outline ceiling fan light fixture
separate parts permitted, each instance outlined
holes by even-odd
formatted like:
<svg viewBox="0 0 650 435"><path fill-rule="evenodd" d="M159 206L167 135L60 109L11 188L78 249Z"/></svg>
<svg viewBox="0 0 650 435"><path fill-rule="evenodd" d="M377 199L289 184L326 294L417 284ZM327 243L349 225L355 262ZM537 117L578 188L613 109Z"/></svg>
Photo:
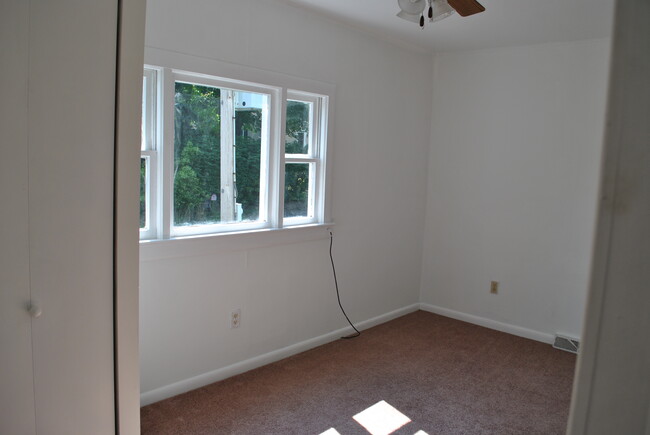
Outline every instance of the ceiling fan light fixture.
<svg viewBox="0 0 650 435"><path fill-rule="evenodd" d="M455 10L448 4L447 0L430 0L429 22L435 22L441 20L450 16L454 14Z"/></svg>
<svg viewBox="0 0 650 435"><path fill-rule="evenodd" d="M419 24L420 28L424 28L425 21L425 13L430 22L434 22L439 21L452 15L457 12L460 16L464 17L485 11L485 8L476 0L396 0L401 11L396 15L401 18Z"/></svg>
<svg viewBox="0 0 650 435"><path fill-rule="evenodd" d="M410 14L402 10L396 14L399 17L406 20L410 21L414 23L419 23L421 15L419 14Z"/></svg>
<svg viewBox="0 0 650 435"><path fill-rule="evenodd" d="M427 2L426 0L398 0L398 4L401 11L407 14L412 15L420 16L424 12Z"/></svg>

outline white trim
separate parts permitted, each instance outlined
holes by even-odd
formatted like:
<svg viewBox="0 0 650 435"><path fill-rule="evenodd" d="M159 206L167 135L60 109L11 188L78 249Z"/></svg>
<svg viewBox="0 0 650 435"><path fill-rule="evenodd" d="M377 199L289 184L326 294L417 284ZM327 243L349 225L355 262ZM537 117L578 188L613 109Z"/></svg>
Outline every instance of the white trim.
<svg viewBox="0 0 650 435"><path fill-rule="evenodd" d="M159 172L159 198L161 198L162 209L158 214L158 218L160 225L156 239L167 239L171 236L171 232L174 200L173 199L174 148L174 110L165 110L169 105L173 106L175 99L175 85L174 76L170 68L160 68L160 73L162 85L160 102L159 119L161 119L161 140L158 142L162 149L160 153L160 159L159 164L162 169Z"/></svg>
<svg viewBox="0 0 650 435"><path fill-rule="evenodd" d="M270 219L269 211L275 192L272 190L270 176L276 176L273 170L272 150L277 147L275 145L276 136L275 132L279 127L282 117L273 109L278 105L278 101L282 96L282 88L273 88L265 102L262 112L261 131L260 158L260 183L258 203L258 220L268 224Z"/></svg>
<svg viewBox="0 0 650 435"><path fill-rule="evenodd" d="M332 208L331 191L332 170L333 152L335 139L333 134L334 130L334 116L331 112L335 106L334 99L334 94L332 91L329 95L325 94L321 101L322 105L320 112L320 125L326 128L320 128L320 151L322 154L320 174L321 179L319 184L321 191L319 195L323 198L319 205L323 209L314 211L318 216L322 216L323 222L332 222Z"/></svg>
<svg viewBox="0 0 650 435"><path fill-rule="evenodd" d="M430 304L420 302L419 306L421 310L426 311L466 322L485 327L491 329L530 339L549 344L554 342L554 335L514 325L505 323L490 319Z"/></svg>
<svg viewBox="0 0 650 435"><path fill-rule="evenodd" d="M139 203L140 146L134 146L141 143L142 73L145 32L146 2L142 0L122 0L119 13L116 105L114 211L114 308L114 317L115 411L116 425L113 432L123 434L136 434L140 432L140 412L138 400L140 391L139 351L139 270L138 251Z"/></svg>
<svg viewBox="0 0 650 435"><path fill-rule="evenodd" d="M301 163L305 164L310 163L318 163L320 159L316 158L313 158L306 155L304 156L297 154L286 154L285 157L285 164L292 163Z"/></svg>
<svg viewBox="0 0 650 435"><path fill-rule="evenodd" d="M258 220L256 221L251 221L231 222L208 224L199 224L172 226L171 231L170 239L189 236L239 232L252 231L271 227L268 222Z"/></svg>
<svg viewBox="0 0 650 435"><path fill-rule="evenodd" d="M352 328L348 326L314 338L310 339L261 355L212 371L167 385L141 394L140 398L141 406L143 406L189 391L271 363L336 340L353 332ZM355 325L360 330L367 329L420 309L417 303L362 321Z"/></svg>
<svg viewBox="0 0 650 435"><path fill-rule="evenodd" d="M154 261L163 259L180 258L209 255L216 255L224 253L297 243L301 243L329 238L328 228L334 227L334 223L323 223L277 228L270 228L238 232L223 232L167 239L151 240L140 240L140 262Z"/></svg>
<svg viewBox="0 0 650 435"><path fill-rule="evenodd" d="M275 121L277 129L277 133L274 137L276 146L272 147L271 150L269 165L269 193L271 202L269 207L270 219L274 228L280 228L284 227L284 206L285 160L286 114L287 90L284 86L281 90L282 94L279 102L276 102L276 107L279 115Z"/></svg>
<svg viewBox="0 0 650 435"><path fill-rule="evenodd" d="M226 77L216 76L195 72L172 69L172 73L174 77L175 82L183 83L201 86L214 87L223 90L228 90L245 92L277 97L280 87L268 85L261 83L254 83Z"/></svg>

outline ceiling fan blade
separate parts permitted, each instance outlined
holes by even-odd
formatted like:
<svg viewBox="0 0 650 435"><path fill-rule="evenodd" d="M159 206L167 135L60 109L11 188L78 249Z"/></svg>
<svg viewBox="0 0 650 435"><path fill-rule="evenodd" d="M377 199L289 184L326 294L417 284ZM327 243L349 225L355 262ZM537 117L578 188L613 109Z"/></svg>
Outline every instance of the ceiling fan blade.
<svg viewBox="0 0 650 435"><path fill-rule="evenodd" d="M457 11L460 16L466 17L478 13L485 11L485 7L481 5L478 1L474 0L448 0L449 5L450 5Z"/></svg>

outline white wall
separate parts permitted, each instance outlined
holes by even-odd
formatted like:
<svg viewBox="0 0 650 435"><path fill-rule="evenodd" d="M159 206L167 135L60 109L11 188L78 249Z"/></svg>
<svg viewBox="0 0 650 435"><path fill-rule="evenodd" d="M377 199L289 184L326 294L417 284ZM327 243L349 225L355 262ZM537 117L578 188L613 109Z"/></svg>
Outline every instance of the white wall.
<svg viewBox="0 0 650 435"><path fill-rule="evenodd" d="M578 360L573 399L567 433L597 435L617 433L650 435L650 256L650 148L647 143L650 136L650 88L648 80L650 75L650 3L644 0L617 1L613 41L612 67L607 112L607 125L597 230L586 319L584 344Z"/></svg>
<svg viewBox="0 0 650 435"><path fill-rule="evenodd" d="M429 160L427 217L424 238L421 301L441 308L531 330L529 335L544 339L557 332L580 337L587 289L594 227L605 109L609 53L609 40L584 41L437 55L434 60L432 138ZM499 295L489 294L491 280L500 281Z"/></svg>
<svg viewBox="0 0 650 435"><path fill-rule="evenodd" d="M274 1L246 0L196 0L181 2L170 0L148 1L146 47L179 52L326 82L336 85L332 167L332 216L336 224L334 252L343 303L353 322L365 320L418 302L425 207L426 171L431 115L431 56L408 52L318 16ZM148 246L142 258L140 295L141 385L145 397L161 398L151 391L269 352L331 332L347 325L338 308L329 262L327 234L324 229L302 241L253 249L243 247L219 253L219 238L213 239L215 253L161 259ZM242 323L240 329L227 329L231 309L242 307Z"/></svg>

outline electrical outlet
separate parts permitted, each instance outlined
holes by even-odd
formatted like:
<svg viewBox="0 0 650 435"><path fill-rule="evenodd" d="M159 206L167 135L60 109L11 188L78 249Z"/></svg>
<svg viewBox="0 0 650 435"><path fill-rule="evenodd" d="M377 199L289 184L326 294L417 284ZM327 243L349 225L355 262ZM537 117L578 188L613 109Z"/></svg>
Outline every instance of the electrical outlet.
<svg viewBox="0 0 650 435"><path fill-rule="evenodd" d="M241 322L241 309L237 309L231 312L230 323L230 328L232 329L237 328L240 326Z"/></svg>
<svg viewBox="0 0 650 435"><path fill-rule="evenodd" d="M491 281L490 293L493 294L498 294L499 282L497 281Z"/></svg>

